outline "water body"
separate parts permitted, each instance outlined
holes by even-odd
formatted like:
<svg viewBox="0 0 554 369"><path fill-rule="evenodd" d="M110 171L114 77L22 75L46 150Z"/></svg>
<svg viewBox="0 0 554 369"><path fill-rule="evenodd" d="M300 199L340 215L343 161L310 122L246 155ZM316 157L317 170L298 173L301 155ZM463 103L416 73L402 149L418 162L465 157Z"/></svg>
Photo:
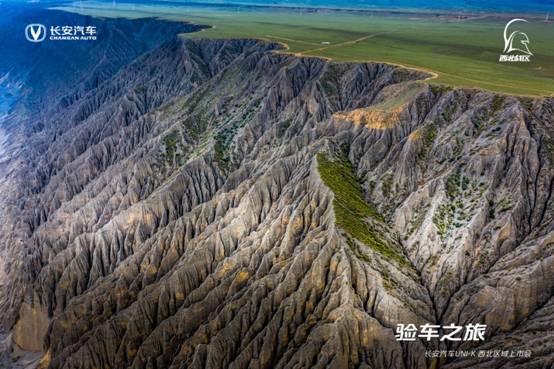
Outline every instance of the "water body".
<svg viewBox="0 0 554 369"><path fill-rule="evenodd" d="M172 2L193 5L201 4L214 6L237 5L284 6L297 7L295 6L338 8L347 9L384 9L437 10L459 12L467 11L474 12L503 12L526 13L544 13L545 15L549 12L554 15L554 2L550 0L528 0L524 1L518 0L440 0L431 2L427 0L218 0L214 1L206 0L159 0L154 2L162 4ZM61 4L66 1L52 0L40 0L44 4ZM106 0L112 3L129 3L134 1L124 0ZM21 3L26 2L21 0L9 0L4 3ZM153 2L148 0L139 0L133 2L140 4ZM83 0L81 4L86 5L87 1Z"/></svg>
<svg viewBox="0 0 554 369"><path fill-rule="evenodd" d="M263 0L226 0L213 2L200 0L193 3L205 3L210 5L243 4L266 6L288 6L293 7L298 6L332 8L347 9L366 9L419 10L430 11L435 10L457 12L490 12L523 13L536 13L543 14L554 13L554 3L550 0L528 0L524 1L516 0L441 0L431 2L427 0L291 0L277 0L273 1ZM191 3L191 0L170 0L171 2L182 3ZM137 1L138 5L145 1ZM159 1L159 3L167 3L167 1ZM86 5L86 0L82 2Z"/></svg>

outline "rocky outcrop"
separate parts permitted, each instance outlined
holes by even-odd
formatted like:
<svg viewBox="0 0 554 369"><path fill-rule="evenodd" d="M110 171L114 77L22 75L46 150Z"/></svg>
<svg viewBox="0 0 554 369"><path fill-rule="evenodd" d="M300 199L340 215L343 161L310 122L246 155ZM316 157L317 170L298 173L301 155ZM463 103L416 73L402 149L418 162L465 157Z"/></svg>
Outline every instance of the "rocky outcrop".
<svg viewBox="0 0 554 369"><path fill-rule="evenodd" d="M0 46L6 50L10 50L0 62L0 89L10 96L0 107L0 218L12 220L0 223L0 286L7 282L4 273L9 272L13 278L23 279L18 284L24 284L35 277L31 260L27 260L27 246L22 244L33 230L33 218L45 216L38 208L30 211L35 215L21 217L21 212L26 203L40 188L43 177L52 177L54 168L35 169L40 159L49 150L64 151L63 144L55 147L54 143L64 130L79 123L79 114L84 115L91 105L102 103L111 98L112 91L106 91L85 103L81 104L87 93L109 79L124 65L167 40L173 38L177 32L189 32L203 28L201 26L148 19L99 19L15 3L3 8L5 16L0 23ZM90 24L97 27L98 40L88 42L69 42L61 44L47 41L38 45L26 41L22 32L12 33L13 29L24 29L25 25L37 21L37 19L47 19L54 24ZM0 304L19 305L24 290L17 288L7 293ZM13 324L15 310L6 308L0 319L9 326ZM81 110L76 113L71 110L78 104Z"/></svg>
<svg viewBox="0 0 554 369"><path fill-rule="evenodd" d="M251 40L197 41L176 39L134 61L73 104L58 110L44 125L40 155L28 150L26 185L30 192L21 205L18 222L25 225L27 238L21 240L24 262L11 272L0 297L15 319L5 321L6 328L33 326L36 314L24 314L31 306L46 313L49 324L42 346L41 368L359 368L490 367L491 361L426 359L425 350L475 347L475 343L446 344L437 340L402 343L395 339L395 324L488 324L484 346L531 347L534 366L542 367L552 359L553 345L533 333L549 330L553 286L552 227L553 140L551 99L534 100L425 85L423 73L377 63L334 63L315 58L302 58L275 52L276 45ZM22 299L9 301L9 291L23 290ZM16 279L14 270L30 273L27 280ZM530 340L513 342L518 334Z"/></svg>

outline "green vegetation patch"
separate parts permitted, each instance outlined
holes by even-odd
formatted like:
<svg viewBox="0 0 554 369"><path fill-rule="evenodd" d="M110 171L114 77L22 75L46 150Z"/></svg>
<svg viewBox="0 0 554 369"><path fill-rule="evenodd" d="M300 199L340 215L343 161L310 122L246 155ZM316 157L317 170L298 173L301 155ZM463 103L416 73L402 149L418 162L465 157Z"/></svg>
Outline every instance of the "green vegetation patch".
<svg viewBox="0 0 554 369"><path fill-rule="evenodd" d="M431 123L426 125L423 129L423 147L417 156L418 160L422 161L426 160L429 152L432 147L437 136L437 126Z"/></svg>
<svg viewBox="0 0 554 369"><path fill-rule="evenodd" d="M469 179L463 175L461 167L458 167L455 172L450 175L447 179L446 184L446 193L450 199L454 199L464 191L467 190L469 183Z"/></svg>
<svg viewBox="0 0 554 369"><path fill-rule="evenodd" d="M430 206L429 204L424 204L422 205L416 209L415 213L408 226L408 234L412 234L417 230L420 228L424 221Z"/></svg>
<svg viewBox="0 0 554 369"><path fill-rule="evenodd" d="M324 91L328 96L333 97L338 97L339 93L338 86L340 86L340 79L342 75L343 71L340 64L330 63L332 64L328 64L326 69L320 80L320 83Z"/></svg>
<svg viewBox="0 0 554 369"><path fill-rule="evenodd" d="M445 190L447 197L447 201L439 205L433 216L433 222L437 228L438 233L443 241L448 238L453 230L463 227L467 224L476 210L477 202L482 196L484 189L484 184L478 184L466 177L463 172L463 168L460 166L452 173L447 178L445 184Z"/></svg>
<svg viewBox="0 0 554 369"><path fill-rule="evenodd" d="M231 163L231 155L233 147L233 140L239 130L252 120L261 107L262 98L259 98L253 101L242 115L240 119L234 120L224 123L222 127L217 132L215 136L215 142L214 149L215 153L214 157L221 169L228 170Z"/></svg>
<svg viewBox="0 0 554 369"><path fill-rule="evenodd" d="M333 203L337 225L351 237L370 247L384 256L397 262L401 265L411 267L411 265L397 248L388 241L372 222L384 222L383 218L377 211L374 206L365 200L361 187L355 175L350 161L343 155L331 161L324 153L317 154L318 170L324 183L332 190L335 196ZM350 241L351 248L357 251L356 255L360 253L359 249L352 246Z"/></svg>
<svg viewBox="0 0 554 369"><path fill-rule="evenodd" d="M382 190L384 197L389 198L393 193L393 174L390 172L388 172L383 175L381 179L382 181Z"/></svg>
<svg viewBox="0 0 554 369"><path fill-rule="evenodd" d="M403 78L408 82L401 82L384 87L381 93L380 101L378 103L371 105L371 109L376 109L384 111L389 111L411 102L421 93L426 90L426 86L422 83L418 81L411 81L408 79L412 78L407 70L401 69L396 69L395 74L399 75L403 73L406 74Z"/></svg>
<svg viewBox="0 0 554 369"><path fill-rule="evenodd" d="M152 17L178 21L187 21L212 27L201 32L188 33L184 37L195 38L257 38L284 44L288 51L299 55L323 57L335 60L352 62L373 61L393 63L436 73L433 82L456 87L476 87L503 93L533 96L552 96L554 92L554 65L552 61L554 57L554 27L552 23L533 21L525 25L523 30L532 40L534 55L529 63L499 63L498 58L503 49L502 33L507 20L501 17L478 17L474 19L451 21L456 18L446 16L440 20L435 14L401 15L381 15L369 12L322 11L318 12L301 11L297 9L253 8L244 7L239 10L225 7L177 6L173 4L119 3L115 6L110 2L88 1L83 4L76 2L54 7L60 10L94 16L139 18Z"/></svg>
<svg viewBox="0 0 554 369"><path fill-rule="evenodd" d="M162 153L162 159L166 162L171 163L175 163L182 166L183 160L183 153L182 153L184 145L183 140L181 134L177 131L172 131L163 138L164 149Z"/></svg>
<svg viewBox="0 0 554 369"><path fill-rule="evenodd" d="M495 206L494 202L491 200L489 200L489 217L494 220L497 216L501 216L504 213L514 208L514 204L511 198L507 197L503 197Z"/></svg>

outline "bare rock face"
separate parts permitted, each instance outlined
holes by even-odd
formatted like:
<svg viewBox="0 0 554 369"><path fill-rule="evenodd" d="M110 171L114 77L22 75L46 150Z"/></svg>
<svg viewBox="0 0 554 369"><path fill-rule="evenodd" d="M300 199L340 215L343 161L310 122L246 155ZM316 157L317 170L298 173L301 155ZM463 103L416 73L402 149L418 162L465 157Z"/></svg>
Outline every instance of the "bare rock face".
<svg viewBox="0 0 554 369"><path fill-rule="evenodd" d="M554 171L553 99L523 99L473 90L455 90L423 84L424 73L382 64L342 64L275 53L276 45L251 40L197 41L175 39L132 62L77 101L59 108L44 124L45 130L32 141L44 150L25 149L26 176L18 179L27 194L10 221L15 237L2 237L13 264L7 271L0 297L5 329L33 331L15 342L32 350L42 350L41 368L332 368L521 367L523 361L496 359L433 360L425 357L425 350L499 346L532 349L531 367L546 367L554 355L552 333L554 277L552 198ZM448 344L437 340L402 343L394 338L397 324L487 324L486 341Z"/></svg>
<svg viewBox="0 0 554 369"><path fill-rule="evenodd" d="M19 312L19 319L13 329L13 341L19 347L27 351L32 351L37 352L42 350L43 341L47 332L50 321L48 314L41 305L33 306L26 303L22 303Z"/></svg>

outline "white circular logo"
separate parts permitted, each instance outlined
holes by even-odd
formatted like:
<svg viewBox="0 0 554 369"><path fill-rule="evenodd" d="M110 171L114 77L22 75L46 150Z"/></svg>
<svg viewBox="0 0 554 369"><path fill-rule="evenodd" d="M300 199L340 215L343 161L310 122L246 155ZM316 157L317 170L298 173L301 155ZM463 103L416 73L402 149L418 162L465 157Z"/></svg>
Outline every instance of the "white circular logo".
<svg viewBox="0 0 554 369"><path fill-rule="evenodd" d="M25 29L25 35L28 41L36 43L41 42L46 38L46 27L42 24L36 23L32 23L34 24L28 24Z"/></svg>

